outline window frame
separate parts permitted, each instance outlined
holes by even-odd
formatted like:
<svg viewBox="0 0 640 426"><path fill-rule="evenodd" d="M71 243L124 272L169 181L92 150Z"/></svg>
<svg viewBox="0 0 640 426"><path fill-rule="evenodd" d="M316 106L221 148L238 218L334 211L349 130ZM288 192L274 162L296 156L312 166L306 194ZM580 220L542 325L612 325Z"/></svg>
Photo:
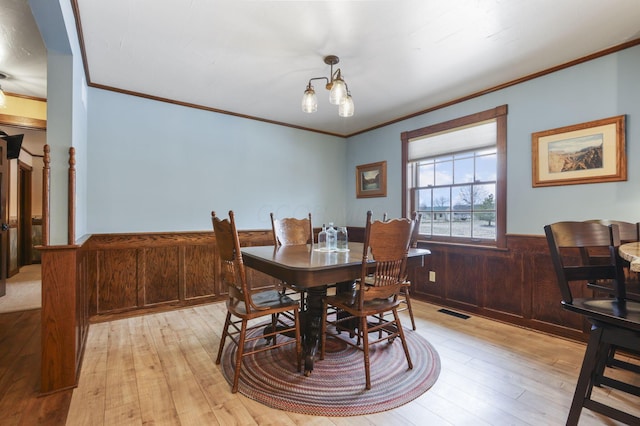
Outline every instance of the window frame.
<svg viewBox="0 0 640 426"><path fill-rule="evenodd" d="M401 133L402 155L402 212L404 217L408 217L410 209L409 203L410 201L408 183L408 158L409 144L411 140L461 127L477 124L484 121L495 119L496 125L496 237L495 242L491 240L481 240L475 241L465 237L435 236L421 234L420 239L432 241L471 245L494 246L500 248L506 248L506 194L507 184L506 180L507 160L506 152L507 144L507 118L508 108L506 104L498 107L425 127Z"/></svg>

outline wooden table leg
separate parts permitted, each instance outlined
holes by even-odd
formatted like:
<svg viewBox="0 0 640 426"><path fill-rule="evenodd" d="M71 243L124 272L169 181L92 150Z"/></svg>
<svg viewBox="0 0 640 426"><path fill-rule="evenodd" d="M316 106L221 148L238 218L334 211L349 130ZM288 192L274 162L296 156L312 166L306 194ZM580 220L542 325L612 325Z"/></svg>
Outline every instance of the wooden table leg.
<svg viewBox="0 0 640 426"><path fill-rule="evenodd" d="M302 324L303 328L302 332L303 336L303 347L304 373L307 377L310 375L314 365L314 361L319 349L323 299L327 293L327 286L313 287L307 289L306 298L305 309L302 314L303 320Z"/></svg>

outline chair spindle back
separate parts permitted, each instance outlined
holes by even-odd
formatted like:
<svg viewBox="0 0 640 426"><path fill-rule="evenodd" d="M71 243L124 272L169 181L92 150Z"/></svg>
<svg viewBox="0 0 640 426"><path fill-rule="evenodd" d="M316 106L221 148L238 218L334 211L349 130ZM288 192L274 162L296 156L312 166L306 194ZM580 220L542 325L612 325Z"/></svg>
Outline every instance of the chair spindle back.
<svg viewBox="0 0 640 426"><path fill-rule="evenodd" d="M221 262L222 270L222 281L228 286L229 302L233 304L244 303L248 313L253 306L246 279L246 275L237 231L233 211L229 210L229 219L222 219L216 216L215 211L212 211L212 221L216 243Z"/></svg>
<svg viewBox="0 0 640 426"><path fill-rule="evenodd" d="M367 215L362 267L362 276L360 284L359 302L361 309L365 300L382 299L388 298L397 294L405 280L406 274L406 262L414 221L405 218L371 222L371 211ZM369 254L375 261L375 270L371 274L369 262Z"/></svg>

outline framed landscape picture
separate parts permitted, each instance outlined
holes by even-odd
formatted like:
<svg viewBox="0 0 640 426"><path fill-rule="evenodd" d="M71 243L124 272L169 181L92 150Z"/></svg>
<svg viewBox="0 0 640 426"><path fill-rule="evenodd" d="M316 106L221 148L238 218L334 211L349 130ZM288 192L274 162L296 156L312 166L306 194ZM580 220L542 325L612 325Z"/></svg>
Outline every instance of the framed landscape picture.
<svg viewBox="0 0 640 426"><path fill-rule="evenodd" d="M565 127L534 133L532 135L532 157L533 187L620 181L627 181L627 170L625 148L625 115L613 117Z"/></svg>
<svg viewBox="0 0 640 426"><path fill-rule="evenodd" d="M387 192L386 167L386 161L372 163L356 166L356 194L357 198L377 197L386 197Z"/></svg>

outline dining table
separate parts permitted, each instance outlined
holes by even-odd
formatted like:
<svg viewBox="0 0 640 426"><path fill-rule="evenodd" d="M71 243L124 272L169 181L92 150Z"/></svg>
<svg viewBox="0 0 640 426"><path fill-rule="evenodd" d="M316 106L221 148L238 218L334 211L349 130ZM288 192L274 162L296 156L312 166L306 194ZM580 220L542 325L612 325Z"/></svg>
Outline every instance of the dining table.
<svg viewBox="0 0 640 426"><path fill-rule="evenodd" d="M295 286L304 294L301 309L304 369L305 375L310 375L319 347L323 301L329 285L336 284L337 291L347 291L354 288L356 280L361 277L364 247L363 243L349 242L347 251L330 251L320 250L317 245L263 246L245 247L241 249L245 266L259 271ZM425 257L431 253L428 249L409 248L407 260L407 269L423 266ZM375 260L368 255L368 262L374 268Z"/></svg>
<svg viewBox="0 0 640 426"><path fill-rule="evenodd" d="M622 244L618 247L618 253L621 258L629 262L629 270L633 272L640 272L640 242L630 242Z"/></svg>

